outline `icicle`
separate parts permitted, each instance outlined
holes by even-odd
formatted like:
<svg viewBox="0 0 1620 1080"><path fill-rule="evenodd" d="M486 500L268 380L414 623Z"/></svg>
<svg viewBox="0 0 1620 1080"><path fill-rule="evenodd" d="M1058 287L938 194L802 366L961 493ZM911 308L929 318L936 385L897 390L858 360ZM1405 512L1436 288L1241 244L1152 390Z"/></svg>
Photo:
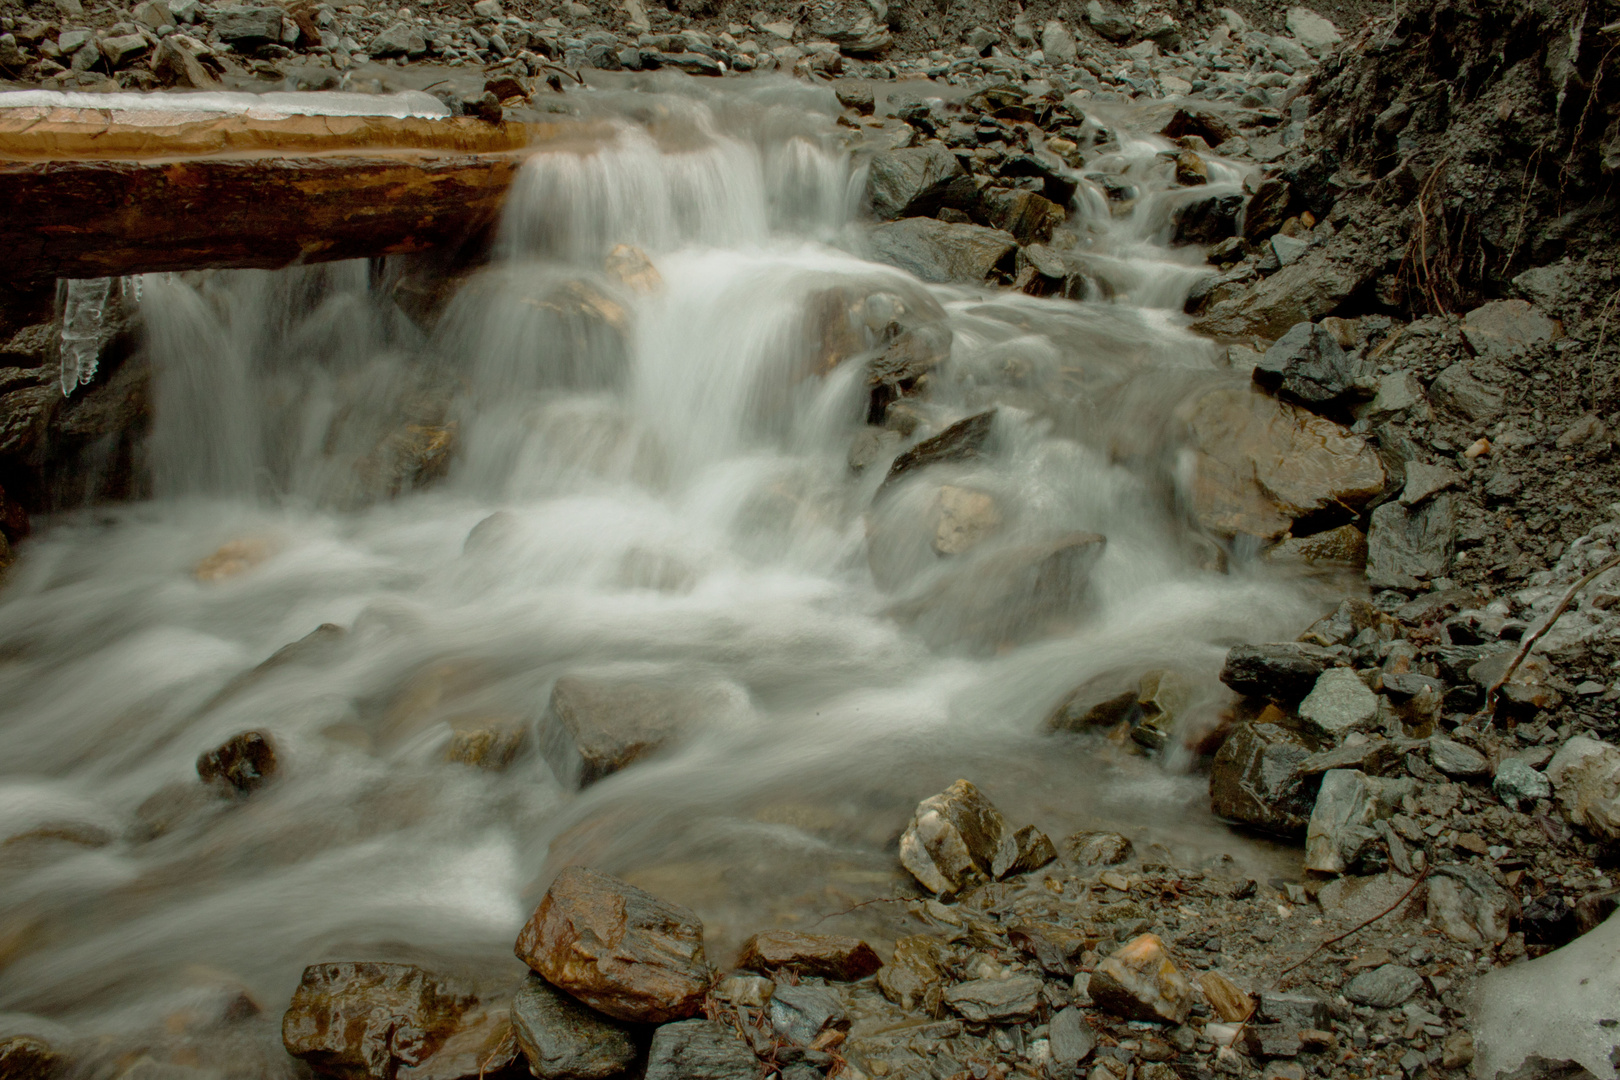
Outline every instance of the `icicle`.
<svg viewBox="0 0 1620 1080"><path fill-rule="evenodd" d="M61 336L61 362L60 383L65 397L69 396L77 386L88 384L95 376L101 348L106 344L108 304L114 279L109 278L71 279L67 281Z"/></svg>

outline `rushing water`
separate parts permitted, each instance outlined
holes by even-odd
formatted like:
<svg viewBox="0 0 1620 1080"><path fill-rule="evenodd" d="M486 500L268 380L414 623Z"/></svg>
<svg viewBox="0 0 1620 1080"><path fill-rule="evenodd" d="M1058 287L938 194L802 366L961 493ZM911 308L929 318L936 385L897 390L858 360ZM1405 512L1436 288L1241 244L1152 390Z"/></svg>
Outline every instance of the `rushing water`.
<svg viewBox="0 0 1620 1080"><path fill-rule="evenodd" d="M73 1040L111 1075L146 1054L168 1075L282 1076L278 1017L305 963L338 958L413 959L498 986L518 973L510 942L552 873L575 861L617 873L698 910L719 963L754 929L803 923L904 886L893 848L915 802L959 776L972 777L1009 816L1060 836L1079 828L1113 827L1192 862L1227 854L1256 869L1270 856L1217 825L1179 742L1152 760L1099 738L1045 735L1042 720L1067 690L1099 674L1173 667L1193 688L1182 734L1209 727L1224 699L1213 677L1227 642L1292 631L1310 612L1301 589L1261 565L1214 563L1182 509L1172 411L1194 389L1234 378L1178 314L1199 264L1163 247L1173 200L1161 139L1122 137L1094 152L1087 169L1128 173L1147 193L1122 217L1084 184L1070 228L1113 300L1082 303L920 283L858 257L860 169L844 148L829 91L770 81L723 96L673 89L599 94L620 135L594 153L538 156L515 189L490 264L463 277L431 331L405 315L422 263L155 277L142 282L145 347L154 368L153 501L45 520L0 593L0 838L13 836L0 863L0 1034L22 1028ZM869 408L859 359L822 372L809 357L807 311L834 287L947 319L954 350L917 407L925 432L997 404L993 453L929 472L873 503L888 457L856 473L849 456ZM453 729L486 721L536 726L558 676L584 673L702 686L713 704L672 749L574 794L533 750L500 772L445 760ZM945 480L993 496L1002 522L974 557L1084 529L1108 537L1082 614L1019 643L978 640L959 611L926 609L964 562L928 549L932 501ZM197 797L197 755L249 727L271 734L283 763L274 782L237 804ZM425 489L393 497L398 434L455 440L447 474ZM642 289L604 273L604 256L620 242L645 250L662 283ZM880 906L828 926L891 937L904 913ZM246 672L324 623L343 628L249 678ZM1217 160L1214 180L1235 186L1241 174Z"/></svg>

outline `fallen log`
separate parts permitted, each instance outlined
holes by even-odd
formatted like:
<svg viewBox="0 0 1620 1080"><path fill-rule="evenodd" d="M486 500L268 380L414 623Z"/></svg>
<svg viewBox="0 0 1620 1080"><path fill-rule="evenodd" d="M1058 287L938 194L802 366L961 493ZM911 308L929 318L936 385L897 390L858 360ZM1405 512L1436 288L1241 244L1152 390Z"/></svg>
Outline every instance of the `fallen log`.
<svg viewBox="0 0 1620 1080"><path fill-rule="evenodd" d="M478 240L497 219L507 191L526 158L542 150L576 152L595 145L595 133L584 125L485 123L474 119L382 116L181 117L179 121L108 110L54 110L44 116L0 115L0 234L8 237L5 275L18 282L224 267L264 268L410 252Z"/></svg>

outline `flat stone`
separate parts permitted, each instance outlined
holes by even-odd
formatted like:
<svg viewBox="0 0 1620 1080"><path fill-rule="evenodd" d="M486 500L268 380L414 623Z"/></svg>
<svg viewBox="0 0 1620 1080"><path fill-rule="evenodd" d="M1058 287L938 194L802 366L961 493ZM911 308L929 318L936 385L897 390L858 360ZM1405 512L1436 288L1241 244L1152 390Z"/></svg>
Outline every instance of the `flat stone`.
<svg viewBox="0 0 1620 1080"><path fill-rule="evenodd" d="M1309 247L1309 242L1278 233L1272 236L1268 242L1279 267L1286 267L1298 261Z"/></svg>
<svg viewBox="0 0 1620 1080"><path fill-rule="evenodd" d="M544 979L593 1008L619 1020L640 1023L661 1023L698 1013L710 980L704 953L702 925L692 912L602 873L571 866L560 873L516 941L515 954Z"/></svg>
<svg viewBox="0 0 1620 1080"><path fill-rule="evenodd" d="M1035 959L1045 971L1051 974L1071 978L1078 971L1084 952L1096 944L1096 934L1040 921L1023 921L1008 930L1008 942Z"/></svg>
<svg viewBox="0 0 1620 1080"><path fill-rule="evenodd" d="M1489 775L1490 766L1485 756L1468 745L1437 735L1429 739L1431 763L1441 772L1454 778L1468 779Z"/></svg>
<svg viewBox="0 0 1620 1080"><path fill-rule="evenodd" d="M1418 462L1409 462L1405 469L1405 484L1399 498L1400 504L1411 507L1420 504L1440 492L1460 485L1463 476L1455 470L1443 465L1431 465Z"/></svg>
<svg viewBox="0 0 1620 1080"><path fill-rule="evenodd" d="M1331 663L1331 654L1320 647L1296 642L1235 646L1228 651L1219 677L1223 683L1238 693L1291 705L1303 700L1314 688L1319 678Z"/></svg>
<svg viewBox="0 0 1620 1080"><path fill-rule="evenodd" d="M1299 705L1298 714L1302 720L1329 737L1341 738L1350 731L1366 728L1376 718L1378 711L1378 698L1354 671L1348 668L1329 668L1319 676L1312 690Z"/></svg>
<svg viewBox="0 0 1620 1080"><path fill-rule="evenodd" d="M825 1031L832 1029L847 1029L850 1023L839 995L830 988L812 985L782 985L778 984L768 1008L770 1023L776 1032L795 1045L809 1046Z"/></svg>
<svg viewBox="0 0 1620 1080"><path fill-rule="evenodd" d="M1085 9L1086 21L1098 34L1114 42L1122 42L1128 40L1136 30L1134 24L1111 3L1105 3L1100 0L1088 0Z"/></svg>
<svg viewBox="0 0 1620 1080"><path fill-rule="evenodd" d="M544 1080L600 1080L623 1072L637 1056L637 1047L629 1029L586 1007L537 976L531 975L513 998L510 1015L518 1043L532 1073Z"/></svg>
<svg viewBox="0 0 1620 1080"><path fill-rule="evenodd" d="M1326 1002L1312 994L1271 991L1261 991L1258 996L1258 1017L1264 1021L1287 1024L1300 1029L1326 1030L1330 1029L1330 1015Z"/></svg>
<svg viewBox="0 0 1620 1080"><path fill-rule="evenodd" d="M109 36L100 39L99 45L109 64L115 69L123 67L134 61L148 49L147 40L139 33Z"/></svg>
<svg viewBox="0 0 1620 1080"><path fill-rule="evenodd" d="M1422 986L1422 978L1414 971L1398 964L1391 963L1357 975L1344 987L1344 996L1354 1003L1376 1008L1396 1008L1413 996Z"/></svg>
<svg viewBox="0 0 1620 1080"><path fill-rule="evenodd" d="M991 409L970 416L952 424L938 434L923 440L895 458L879 489L880 493L888 486L908 475L933 465L974 460L981 456L989 442L997 410Z"/></svg>
<svg viewBox="0 0 1620 1080"><path fill-rule="evenodd" d="M1194 997L1192 985L1173 963L1161 939L1152 934L1142 934L1099 963L1090 980L1089 992L1097 1007L1126 1019L1177 1024L1184 1022L1192 1007Z"/></svg>
<svg viewBox="0 0 1620 1080"><path fill-rule="evenodd" d="M999 267L1009 267L1019 245L1010 233L970 224L960 224L914 217L875 227L868 234L869 255L876 261L902 269L927 283L982 284Z"/></svg>
<svg viewBox="0 0 1620 1080"><path fill-rule="evenodd" d="M972 783L960 779L943 792L921 802L900 841L900 861L924 887L939 895L950 895L971 884L990 879L998 879L1011 869L1018 856L1015 835L1002 816Z"/></svg>
<svg viewBox="0 0 1620 1080"><path fill-rule="evenodd" d="M1508 358L1522 353L1535 345L1552 340L1562 332L1559 324L1527 301L1515 299L1488 302L1463 316L1461 329L1464 340L1476 355L1497 359Z"/></svg>
<svg viewBox="0 0 1620 1080"><path fill-rule="evenodd" d="M280 41L284 9L275 6L231 5L214 8L210 23L222 40L236 47L251 47Z"/></svg>
<svg viewBox="0 0 1620 1080"><path fill-rule="evenodd" d="M391 25L377 34L372 40L369 47L372 55L381 57L392 56L405 56L413 60L427 53L426 39L420 28L413 22L402 20Z"/></svg>
<svg viewBox="0 0 1620 1080"><path fill-rule="evenodd" d="M1375 425L1408 417L1427 418L1429 414L1428 400L1421 384L1412 372L1403 370L1379 376L1375 398L1354 410L1357 417Z"/></svg>
<svg viewBox="0 0 1620 1080"><path fill-rule="evenodd" d="M705 1019L694 1019L661 1025L654 1031L645 1073L645 1080L759 1080L760 1064L750 1047L729 1026Z"/></svg>
<svg viewBox="0 0 1620 1080"><path fill-rule="evenodd" d="M1053 1061L1064 1070L1071 1070L1090 1055L1096 1046L1096 1035L1081 1009L1066 1006L1053 1016L1049 1026L1049 1046Z"/></svg>
<svg viewBox="0 0 1620 1080"><path fill-rule="evenodd" d="M1033 1018L1039 1009L1043 981L1035 976L1016 975L1005 979L983 978L958 983L945 990L943 1000L947 1005L966 1019L976 1022L1015 1023Z"/></svg>
<svg viewBox="0 0 1620 1080"><path fill-rule="evenodd" d="M844 981L857 980L872 974L882 967L882 962L870 946L859 939L842 935L812 934L778 930L758 933L745 942L736 967L764 972L788 969L803 975Z"/></svg>
<svg viewBox="0 0 1620 1080"><path fill-rule="evenodd" d="M401 1066L417 1066L428 1060L455 1031L476 999L415 965L386 963L342 962L307 966L282 1022L282 1040L288 1052L322 1074L352 1079L392 1077Z"/></svg>

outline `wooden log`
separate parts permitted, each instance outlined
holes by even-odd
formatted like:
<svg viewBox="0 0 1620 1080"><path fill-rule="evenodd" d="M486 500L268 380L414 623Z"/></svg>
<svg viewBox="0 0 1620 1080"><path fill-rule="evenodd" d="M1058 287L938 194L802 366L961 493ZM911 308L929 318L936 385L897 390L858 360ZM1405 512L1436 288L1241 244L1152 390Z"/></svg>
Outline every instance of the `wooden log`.
<svg viewBox="0 0 1620 1080"><path fill-rule="evenodd" d="M92 116L24 123L0 119L0 225L7 277L17 282L223 267L263 268L418 251L477 238L497 220L508 189L526 158L540 151L575 152L593 145L594 133L585 127L480 123L474 120L370 117L295 117L264 121L235 117L180 124L124 123Z"/></svg>

